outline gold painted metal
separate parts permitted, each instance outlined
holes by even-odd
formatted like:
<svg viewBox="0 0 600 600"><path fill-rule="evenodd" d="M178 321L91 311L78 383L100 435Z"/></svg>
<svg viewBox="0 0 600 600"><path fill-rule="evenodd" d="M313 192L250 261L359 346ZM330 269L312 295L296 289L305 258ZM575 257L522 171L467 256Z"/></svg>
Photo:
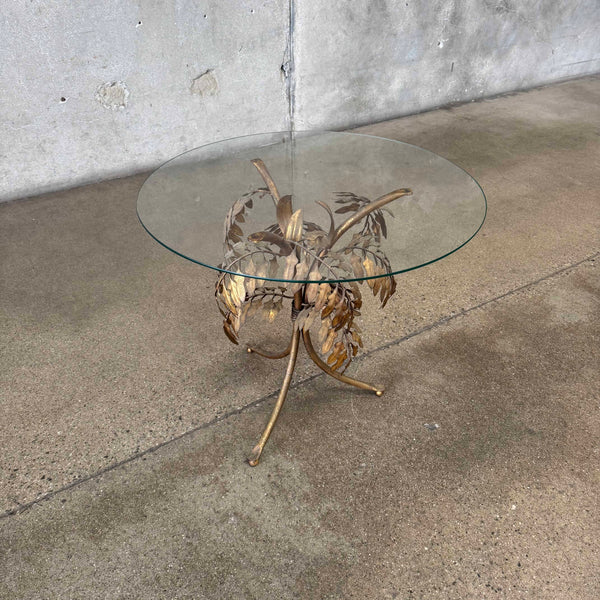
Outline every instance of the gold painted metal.
<svg viewBox="0 0 600 600"><path fill-rule="evenodd" d="M284 358L290 354L292 347L292 338L290 341L286 349L279 353L268 353L255 347L247 346L247 353L254 353L266 358L271 359L279 359Z"/></svg>
<svg viewBox="0 0 600 600"><path fill-rule="evenodd" d="M403 188L386 194L371 202L365 206L351 217L346 220L336 231L331 242L330 247L349 229L354 225L362 220L370 213L382 207L390 202L403 196L411 195L413 191L407 188Z"/></svg>
<svg viewBox="0 0 600 600"><path fill-rule="evenodd" d="M382 208L398 198L411 195L412 191L406 188L397 189L372 201L349 192L337 192L337 214L353 213L336 228L334 212L326 202L315 200L329 214L328 232L315 223L304 221L302 209L294 211L292 195L281 195L264 162L258 158L251 161L267 186L248 193L233 204L225 219L224 235L225 255L224 269L217 280L215 294L219 308L224 318L224 332L233 343L238 344L238 331L248 317L258 310L271 322L281 310L285 299L292 299L293 333L288 347L280 353L270 353L248 346L247 351L270 359L289 358L285 376L276 403L266 427L247 460L251 466L256 466L284 404L295 366L301 335L309 356L318 367L337 380L382 396L384 388L350 378L342 373L362 346L360 331L355 321L363 302L358 284L365 281L384 306L397 289L390 262L380 248L381 239L387 237L387 228ZM252 233L245 238L242 227L253 204L269 194L275 204L276 222L261 231ZM319 338L321 357L313 345L309 331L315 321L320 322ZM346 232L358 224L362 226L343 247L335 249L335 245Z"/></svg>
<svg viewBox="0 0 600 600"><path fill-rule="evenodd" d="M252 466L257 466L261 455L285 401L292 377L298 353L300 334L300 330L294 321L293 332L291 341L290 356L285 375L276 403L266 427L259 441L252 451L248 458L248 463ZM302 302L302 294L300 290L294 297L294 308L299 308Z"/></svg>
<svg viewBox="0 0 600 600"><path fill-rule="evenodd" d="M377 387L372 385L349 377L341 373L332 370L325 362L321 360L314 348L310 337L310 333L306 330L303 330L303 339L305 347L310 357L317 366L330 376L338 380L358 388L374 392L378 396L384 395L384 387Z"/></svg>

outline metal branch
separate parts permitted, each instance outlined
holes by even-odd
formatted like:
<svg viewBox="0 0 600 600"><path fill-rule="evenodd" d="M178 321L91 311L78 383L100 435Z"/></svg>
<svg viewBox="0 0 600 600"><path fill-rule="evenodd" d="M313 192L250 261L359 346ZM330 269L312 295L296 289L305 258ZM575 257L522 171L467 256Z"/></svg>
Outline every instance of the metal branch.
<svg viewBox="0 0 600 600"><path fill-rule="evenodd" d="M412 195L412 190L406 188L402 188L386 194L367 204L361 209L339 226L335 232L330 247L332 247L339 238L349 229L373 211L398 198L409 195Z"/></svg>
<svg viewBox="0 0 600 600"><path fill-rule="evenodd" d="M338 380L356 387L374 392L377 396L381 396L385 390L381 387L377 387L370 384L353 379L337 372L333 370L319 357L312 344L309 332L307 330L303 330L303 340L308 353L315 364L326 373Z"/></svg>
<svg viewBox="0 0 600 600"><path fill-rule="evenodd" d="M296 362L299 347L300 331L296 323L294 321L291 343L290 356L283 383L276 403L270 418L264 431L258 443L253 449L248 457L248 463L252 466L257 466L259 462L262 452L267 442L285 401L288 392ZM298 311L301 307L302 301L302 292L300 291L295 294L294 301L294 306Z"/></svg>
<svg viewBox="0 0 600 600"><path fill-rule="evenodd" d="M277 353L268 353L264 351L254 347L248 346L247 349L247 353L255 353L263 357L270 359L279 359L284 358L290 354L292 349L293 341L291 338L290 341L286 349L281 352Z"/></svg>
<svg viewBox="0 0 600 600"><path fill-rule="evenodd" d="M266 166L263 161L259 158L250 160L258 171L266 184L272 196L276 208L280 200L280 196L276 186Z"/></svg>

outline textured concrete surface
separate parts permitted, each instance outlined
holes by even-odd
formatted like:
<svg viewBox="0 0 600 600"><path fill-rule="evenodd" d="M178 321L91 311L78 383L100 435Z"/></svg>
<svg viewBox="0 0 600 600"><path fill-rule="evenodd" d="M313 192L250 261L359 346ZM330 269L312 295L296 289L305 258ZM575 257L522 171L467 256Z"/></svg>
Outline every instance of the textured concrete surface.
<svg viewBox="0 0 600 600"><path fill-rule="evenodd" d="M0 25L2 67L0 109L5 127L0 142L0 199L9 199L68 187L148 169L185 150L217 140L247 134L285 129L288 124L287 86L281 70L288 42L288 2L280 0L219 0L151 2L141 0L71 3L37 0L5 3Z"/></svg>
<svg viewBox="0 0 600 600"><path fill-rule="evenodd" d="M600 68L600 4L595 0L557 0L553 2L489 0L483 2L362 0L318 2L303 0L219 0L151 2L136 0L79 3L35 0L5 3L0 25L2 69L0 107L5 127L0 142L0 201L143 171L187 149L218 140L251 133L286 129L292 119L297 129L350 127L396 117L447 104L598 72Z"/></svg>
<svg viewBox="0 0 600 600"><path fill-rule="evenodd" d="M356 376L384 383L389 391L379 400L321 377L302 359L289 399L261 466L252 470L242 461L269 414L283 365L248 355L223 337L212 299L213 275L168 253L145 234L135 219L135 196L143 177L133 177L0 206L2 349L0 418L2 517L0 521L0 598L122 597L181 598L261 597L402 598L597 598L599 565L600 285L597 263L600 242L599 115L600 78L589 78L534 91L376 125L367 131L420 144L455 161L477 177L487 194L490 208L487 225L473 241L454 256L399 278L399 293L383 312L363 310L368 354L355 364Z"/></svg>
<svg viewBox="0 0 600 600"><path fill-rule="evenodd" d="M334 0L320 5L318 11L312 2L296 2L295 57L297 83L295 87L297 129L349 127L410 114L450 103L470 100L518 89L524 89L563 78L594 73L600 71L600 40L597 34L600 23L600 4L594 0L545 2L502 0L487 0L480 2L409 0L356 0L352 2Z"/></svg>
<svg viewBox="0 0 600 600"><path fill-rule="evenodd" d="M378 598L525 598L596 599L600 594L598 539L600 535L600 396L600 275L592 260L587 262L413 338L370 355L359 364L360 376L385 382L390 392L379 400L321 377L293 390L262 465L252 470L243 462L244 440L252 439L263 425L270 401L195 433L55 496L23 513L0 521L0 598Z"/></svg>

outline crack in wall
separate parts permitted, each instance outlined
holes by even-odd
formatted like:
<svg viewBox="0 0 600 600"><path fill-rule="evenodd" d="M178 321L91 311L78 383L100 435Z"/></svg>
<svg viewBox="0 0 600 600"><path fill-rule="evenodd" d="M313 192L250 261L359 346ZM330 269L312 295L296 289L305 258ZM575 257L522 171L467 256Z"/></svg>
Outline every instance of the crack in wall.
<svg viewBox="0 0 600 600"><path fill-rule="evenodd" d="M295 72L294 40L295 18L295 5L294 0L289 0L288 7L288 29L286 46L282 68L284 75L286 87L286 93L288 104L288 127L289 131L295 131L295 87L296 83Z"/></svg>

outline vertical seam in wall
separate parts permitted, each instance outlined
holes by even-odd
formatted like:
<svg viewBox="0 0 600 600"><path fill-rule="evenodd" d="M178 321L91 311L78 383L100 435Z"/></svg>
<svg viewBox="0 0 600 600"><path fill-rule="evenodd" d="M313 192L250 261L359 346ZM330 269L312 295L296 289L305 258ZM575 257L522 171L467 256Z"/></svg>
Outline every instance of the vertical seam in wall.
<svg viewBox="0 0 600 600"><path fill-rule="evenodd" d="M288 27L288 38L287 49L288 61L286 77L286 89L288 100L288 113L289 131L295 131L295 67L294 44L295 12L295 5L294 0L289 0L288 9L289 14Z"/></svg>

